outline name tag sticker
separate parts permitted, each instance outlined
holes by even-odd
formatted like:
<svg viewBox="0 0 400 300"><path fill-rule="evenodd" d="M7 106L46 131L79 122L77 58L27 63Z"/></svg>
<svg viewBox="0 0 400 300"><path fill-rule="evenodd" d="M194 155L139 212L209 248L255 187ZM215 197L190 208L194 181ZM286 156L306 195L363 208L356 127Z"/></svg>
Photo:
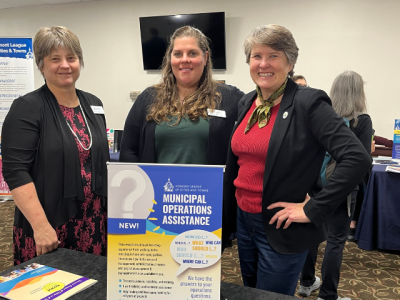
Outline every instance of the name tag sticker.
<svg viewBox="0 0 400 300"><path fill-rule="evenodd" d="M104 111L102 106L91 106L92 109L94 114L104 114Z"/></svg>
<svg viewBox="0 0 400 300"><path fill-rule="evenodd" d="M213 116L222 118L226 118L226 112L223 110L215 110L207 109L208 114L209 116Z"/></svg>

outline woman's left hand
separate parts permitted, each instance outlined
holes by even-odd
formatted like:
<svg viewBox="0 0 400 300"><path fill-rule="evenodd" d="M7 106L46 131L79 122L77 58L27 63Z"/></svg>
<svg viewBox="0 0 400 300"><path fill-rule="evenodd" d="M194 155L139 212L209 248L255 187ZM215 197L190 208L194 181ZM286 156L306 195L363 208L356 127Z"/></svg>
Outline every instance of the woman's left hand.
<svg viewBox="0 0 400 300"><path fill-rule="evenodd" d="M305 201L302 203L298 203L278 202L270 205L266 209L271 209L279 207L283 207L283 209L276 213L270 220L269 224L273 224L277 220L277 225L276 227L278 230L281 226L282 222L286 220L285 226L282 228L284 229L288 228L292 222L303 223L310 223L310 219L305 215L303 207L309 200L310 198L307 194Z"/></svg>

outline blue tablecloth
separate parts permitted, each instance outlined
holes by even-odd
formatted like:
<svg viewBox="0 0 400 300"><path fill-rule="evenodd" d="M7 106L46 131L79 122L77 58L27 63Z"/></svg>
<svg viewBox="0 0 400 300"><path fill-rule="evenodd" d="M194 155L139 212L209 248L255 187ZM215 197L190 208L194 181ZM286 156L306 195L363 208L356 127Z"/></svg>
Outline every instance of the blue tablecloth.
<svg viewBox="0 0 400 300"><path fill-rule="evenodd" d="M381 249L390 250L400 250L400 174L397 173L385 172L386 165L374 165L370 177L367 187L365 196L357 226L357 229L355 237L358 241L359 248L367 250Z"/></svg>
<svg viewBox="0 0 400 300"><path fill-rule="evenodd" d="M118 162L119 160L119 158L120 152L116 152L114 153L110 153L110 161L113 162Z"/></svg>

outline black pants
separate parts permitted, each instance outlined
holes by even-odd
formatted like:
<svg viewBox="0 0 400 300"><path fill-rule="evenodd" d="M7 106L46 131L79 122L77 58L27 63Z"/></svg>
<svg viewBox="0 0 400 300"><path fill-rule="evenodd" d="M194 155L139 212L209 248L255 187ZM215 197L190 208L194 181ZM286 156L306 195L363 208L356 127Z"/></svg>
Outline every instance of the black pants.
<svg viewBox="0 0 400 300"><path fill-rule="evenodd" d="M365 187L364 183L360 183L359 186L359 190L356 199L356 203L354 213L352 219L354 221L358 222L359 217L361 212L361 208L363 203L364 197L364 191Z"/></svg>
<svg viewBox="0 0 400 300"><path fill-rule="evenodd" d="M348 215L347 200L344 200L339 206L333 214L329 218L325 224L328 236L321 270L322 276L322 284L319 293L319 297L325 300L336 300L338 296L337 293L337 289L340 277L340 270L342 262L343 252L344 246L348 235L349 227L352 217ZM311 286L315 280L315 264L317 257L318 247L309 250L300 279L300 284L306 287ZM353 215L357 195L357 191L353 191L351 195L351 212Z"/></svg>

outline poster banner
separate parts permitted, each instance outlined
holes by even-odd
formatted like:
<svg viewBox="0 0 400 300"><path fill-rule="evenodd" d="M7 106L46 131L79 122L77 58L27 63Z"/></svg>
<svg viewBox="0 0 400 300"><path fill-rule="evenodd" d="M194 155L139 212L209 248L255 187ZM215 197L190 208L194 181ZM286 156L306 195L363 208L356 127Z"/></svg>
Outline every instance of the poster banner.
<svg viewBox="0 0 400 300"><path fill-rule="evenodd" d="M0 132L5 118L14 99L34 90L34 74L33 63L32 42L32 38L0 38Z"/></svg>
<svg viewBox="0 0 400 300"><path fill-rule="evenodd" d="M5 181L3 176L2 169L2 160L0 157L0 197L3 199L11 199L11 193L8 186Z"/></svg>
<svg viewBox="0 0 400 300"><path fill-rule="evenodd" d="M107 136L109 152L112 153L114 153L114 129L110 129L108 128L106 129L107 133Z"/></svg>
<svg viewBox="0 0 400 300"><path fill-rule="evenodd" d="M149 164L108 163L108 244L107 299L174 299L220 299L221 261L222 188L223 176L223 166L166 165Z"/></svg>
<svg viewBox="0 0 400 300"><path fill-rule="evenodd" d="M29 92L33 91L34 87L34 74L33 63L32 42L32 38L12 37L0 37L0 135L2 129L3 123L13 101L17 98ZM2 175L0 178L0 185L1 189L0 194L1 198L8 197L12 197ZM0 145L0 152L1 150L1 143Z"/></svg>
<svg viewBox="0 0 400 300"><path fill-rule="evenodd" d="M400 159L400 119L395 119L394 132L393 144L392 153L392 158L395 159Z"/></svg>

